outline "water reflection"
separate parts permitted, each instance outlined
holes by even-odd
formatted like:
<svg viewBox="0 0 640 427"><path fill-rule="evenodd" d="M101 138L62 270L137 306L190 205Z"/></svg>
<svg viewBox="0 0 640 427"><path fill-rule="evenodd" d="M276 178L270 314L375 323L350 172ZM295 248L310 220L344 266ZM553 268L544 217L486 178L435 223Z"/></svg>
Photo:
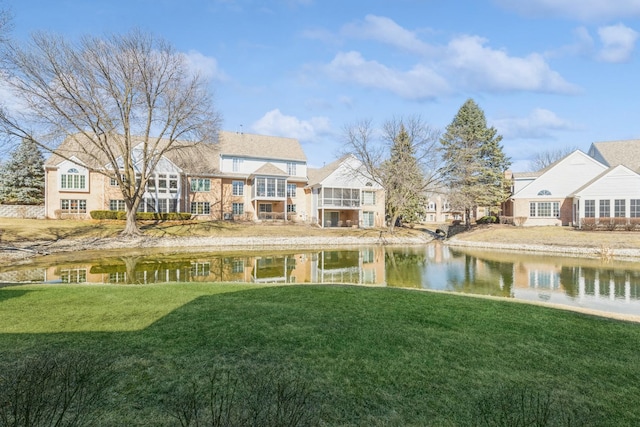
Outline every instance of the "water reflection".
<svg viewBox="0 0 640 427"><path fill-rule="evenodd" d="M617 263L605 264L598 260L472 250L461 250L435 243L424 247L390 248L380 246L341 250L315 250L288 252L254 253L211 253L199 254L187 253L168 255L120 254L96 260L55 262L50 258L52 265L40 267L28 266L0 267L0 282L11 283L26 282L143 284L173 282L241 282L264 283L338 283L408 287L478 294L547 302L624 314L640 315L640 266L633 263Z"/></svg>

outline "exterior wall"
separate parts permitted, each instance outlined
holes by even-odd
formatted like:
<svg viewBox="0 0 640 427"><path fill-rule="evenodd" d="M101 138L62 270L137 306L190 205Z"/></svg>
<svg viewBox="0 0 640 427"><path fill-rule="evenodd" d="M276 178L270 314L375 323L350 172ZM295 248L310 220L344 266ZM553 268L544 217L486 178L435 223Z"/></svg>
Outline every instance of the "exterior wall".
<svg viewBox="0 0 640 427"><path fill-rule="evenodd" d="M227 155L221 157L220 169L222 173L233 174L249 175L255 172L268 163L272 164L286 174L288 173L288 163L294 163L296 167L296 175L291 175L300 178L306 178L307 174L307 167L304 162L296 161L289 161L277 159L265 159L234 156L225 156ZM234 171L233 169L234 159L239 159L238 170Z"/></svg>
<svg viewBox="0 0 640 427"><path fill-rule="evenodd" d="M68 190L60 189L59 174L67 169L66 165L57 169L47 169L46 174L45 213L46 217L56 219L71 218L90 219L89 212L93 210L101 210L105 209L105 176L98 173L89 173L87 179L87 188L83 190ZM86 213L65 213L61 211L61 201L65 199L78 200L82 200L86 201Z"/></svg>

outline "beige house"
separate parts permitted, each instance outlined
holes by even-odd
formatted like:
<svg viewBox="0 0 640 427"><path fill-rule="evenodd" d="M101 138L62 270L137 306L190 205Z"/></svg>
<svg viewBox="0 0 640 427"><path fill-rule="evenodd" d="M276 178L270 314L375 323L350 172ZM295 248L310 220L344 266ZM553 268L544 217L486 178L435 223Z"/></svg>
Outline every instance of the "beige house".
<svg viewBox="0 0 640 427"><path fill-rule="evenodd" d="M346 156L318 169L309 169L309 180L305 191L307 195L306 202L306 210L311 216L310 221L325 227L353 227L383 227L385 223L385 193L381 186L370 177L356 158L351 156Z"/></svg>
<svg viewBox="0 0 640 427"><path fill-rule="evenodd" d="M633 221L640 217L640 140L627 140L593 143L587 153L577 150L542 170L531 173L514 173L512 177L512 195L503 207L504 216L513 217L516 224L521 223L526 226L545 225L565 225L582 226L585 218L591 218L600 223L617 221L621 223Z"/></svg>
<svg viewBox="0 0 640 427"><path fill-rule="evenodd" d="M266 221L280 220L316 223L326 226L322 219L326 217L338 218L330 226L358 225L364 227L383 226L384 212L384 193L362 178L338 180L335 169L326 175L333 181L327 181L333 188L354 190L349 199L342 200L342 192L338 193L342 204L329 207L329 199L320 198L321 207L316 196L326 194L317 189L327 185L312 180L317 174L307 169L307 159L300 143L296 139L222 131L217 143L196 145L180 141L160 159L146 188L138 210L142 212L189 212L197 219ZM89 218L92 210L124 211L125 205L120 189L102 154L87 152L82 135L69 136L45 163L46 178L45 209L47 218ZM356 159L349 159L350 168L357 169ZM366 197L361 206L359 197Z"/></svg>

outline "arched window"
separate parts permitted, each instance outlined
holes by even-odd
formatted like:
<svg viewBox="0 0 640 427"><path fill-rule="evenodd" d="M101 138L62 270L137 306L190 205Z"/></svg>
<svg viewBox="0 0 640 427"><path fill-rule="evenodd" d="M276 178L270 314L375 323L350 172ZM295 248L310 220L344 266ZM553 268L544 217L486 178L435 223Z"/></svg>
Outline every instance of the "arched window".
<svg viewBox="0 0 640 427"><path fill-rule="evenodd" d="M60 176L60 188L66 190L82 190L86 189L86 176L80 172L77 168L69 168L66 173L62 173Z"/></svg>
<svg viewBox="0 0 640 427"><path fill-rule="evenodd" d="M548 190L545 189L540 191L536 194L539 196L547 196L551 195L551 192Z"/></svg>

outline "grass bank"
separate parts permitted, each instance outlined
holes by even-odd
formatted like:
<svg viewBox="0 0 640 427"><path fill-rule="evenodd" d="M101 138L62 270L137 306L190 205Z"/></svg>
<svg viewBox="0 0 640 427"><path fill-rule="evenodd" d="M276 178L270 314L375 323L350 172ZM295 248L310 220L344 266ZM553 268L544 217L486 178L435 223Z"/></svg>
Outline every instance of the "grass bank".
<svg viewBox="0 0 640 427"><path fill-rule="evenodd" d="M549 423L536 425L640 425L640 409L636 401L640 391L640 356L634 343L640 342L640 325L591 317L565 311L512 303L396 289L329 286L258 287L245 285L184 284L144 286L27 286L0 288L0 366L5 377L30 356L44 352L84 352L107 362L112 376L99 405L100 425L161 426L180 425L176 410L202 405L207 396L220 397L232 389L243 406L254 396L265 396L269 385L263 381L277 375L277 396L285 396L306 414L298 425L365 426L420 426L515 425L490 423L506 415L525 413L540 418L547 407ZM223 383L210 381L212 372L226 372ZM196 393L210 386L219 394Z"/></svg>
<svg viewBox="0 0 640 427"><path fill-rule="evenodd" d="M640 232L633 232L617 231L613 232L601 231L586 231L575 229L571 227L516 227L508 225L481 225L473 228L469 231L456 235L454 239L473 242L487 242L497 244L532 245L560 246L598 249L604 247L614 249L640 249Z"/></svg>

